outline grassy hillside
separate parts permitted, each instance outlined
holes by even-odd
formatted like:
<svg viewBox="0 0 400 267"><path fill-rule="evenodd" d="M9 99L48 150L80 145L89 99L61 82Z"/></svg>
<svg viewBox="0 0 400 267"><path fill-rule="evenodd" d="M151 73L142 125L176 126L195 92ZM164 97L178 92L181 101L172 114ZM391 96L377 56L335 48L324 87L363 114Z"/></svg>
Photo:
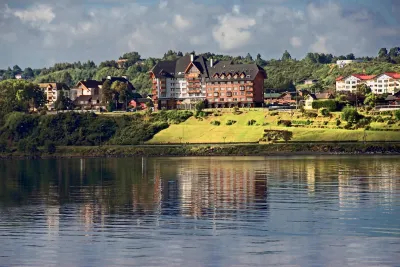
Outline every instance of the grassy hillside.
<svg viewBox="0 0 400 267"><path fill-rule="evenodd" d="M334 113L331 118L318 117L311 119L314 121L313 125L297 127L283 127L277 125L278 120L304 121L308 119L302 117L301 113L295 113L292 117L290 113L283 112L271 117L271 113L263 111L253 111L244 111L239 115L235 115L231 112L222 112L220 117L212 115L201 119L193 117L182 123L177 125L172 125L168 128L158 133L148 142L149 144L164 143L202 143L245 142L258 142L263 135L264 129L279 130L288 130L293 132L293 136L292 141L342 141L357 140L362 141L364 136L364 129L351 130L339 129L336 125L337 118L340 118L340 113ZM400 131L366 131L367 137L367 141L396 141L400 140ZM375 124L370 125L375 129L388 129L386 124ZM248 126L249 120L254 120L257 122L252 126ZM217 126L211 124L212 121L219 121L221 125ZM237 122L232 125L225 125L229 120ZM400 129L399 124L390 127L392 129ZM343 122L340 128L346 124ZM320 128L323 124L325 128Z"/></svg>

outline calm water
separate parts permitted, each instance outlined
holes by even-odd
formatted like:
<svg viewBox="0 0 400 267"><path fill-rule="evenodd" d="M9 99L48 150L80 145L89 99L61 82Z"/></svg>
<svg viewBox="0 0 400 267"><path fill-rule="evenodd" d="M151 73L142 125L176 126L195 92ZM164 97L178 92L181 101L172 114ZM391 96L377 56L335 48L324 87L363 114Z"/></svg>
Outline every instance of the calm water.
<svg viewBox="0 0 400 267"><path fill-rule="evenodd" d="M393 157L314 157L268 158L261 157L209 158L90 159L10 161L0 161L0 266L237 266L400 266L400 159Z"/></svg>

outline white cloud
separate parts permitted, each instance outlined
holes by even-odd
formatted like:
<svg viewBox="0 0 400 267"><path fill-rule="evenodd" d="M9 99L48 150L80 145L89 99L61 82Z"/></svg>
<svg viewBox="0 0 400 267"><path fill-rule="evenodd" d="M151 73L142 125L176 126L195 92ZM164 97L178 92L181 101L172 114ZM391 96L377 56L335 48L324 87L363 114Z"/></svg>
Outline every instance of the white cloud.
<svg viewBox="0 0 400 267"><path fill-rule="evenodd" d="M266 59L279 57L286 48L294 58L301 58L310 51L331 53L337 55L347 54L353 52L356 56L375 55L380 47L389 47L397 46L400 33L400 22L392 25L382 24L369 9L360 4L357 10L346 11L348 7L335 0L326 3L312 4L317 0L310 0L308 5L301 7L292 5L292 1L278 0L253 0L241 5L228 4L230 0L222 1L205 2L194 0L167 0L153 1L73 0L63 1L45 0L12 0L19 3L17 10L14 5L0 5L0 38L3 52L0 56L1 68L18 64L22 66L41 67L48 63L47 58L53 58L56 62L93 60L97 62L117 58L125 52L137 51L144 57L160 57L169 49L186 51L225 53L244 56L249 52L253 55L260 53ZM107 6L95 4L107 1ZM25 49L28 43L30 50Z"/></svg>
<svg viewBox="0 0 400 267"><path fill-rule="evenodd" d="M50 23L56 16L54 12L52 7L47 5L41 4L32 7L28 9L22 10L18 10L14 11L14 15L20 19L21 21L34 23L43 22Z"/></svg>
<svg viewBox="0 0 400 267"><path fill-rule="evenodd" d="M240 6L238 5L234 5L232 9L232 13L238 15L240 14Z"/></svg>
<svg viewBox="0 0 400 267"><path fill-rule="evenodd" d="M249 29L256 24L255 19L249 17L243 16L235 16L228 14L219 18L219 24L213 30L213 37L218 43L220 47L223 51L227 51L242 47L248 43L252 37L252 33Z"/></svg>
<svg viewBox="0 0 400 267"><path fill-rule="evenodd" d="M187 19L186 19L182 16L178 14L174 16L174 25L177 29L182 30L184 30L190 27L191 27L191 22Z"/></svg>
<svg viewBox="0 0 400 267"><path fill-rule="evenodd" d="M317 36L317 38L316 42L311 45L311 51L309 52L325 53L329 53L329 50L327 46L327 37L323 36Z"/></svg>

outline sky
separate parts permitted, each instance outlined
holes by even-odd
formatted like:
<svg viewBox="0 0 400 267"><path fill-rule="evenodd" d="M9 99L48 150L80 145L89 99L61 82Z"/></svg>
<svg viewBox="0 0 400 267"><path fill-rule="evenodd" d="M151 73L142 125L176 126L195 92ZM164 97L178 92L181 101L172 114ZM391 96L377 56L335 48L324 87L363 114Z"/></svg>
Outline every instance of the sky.
<svg viewBox="0 0 400 267"><path fill-rule="evenodd" d="M194 51L198 53L209 52L245 56L248 52L255 57L259 52L264 59L279 58L287 49L294 58L303 58L307 52L331 53L335 55L345 55L353 52L356 56L375 56L380 48L400 46L400 0L217 0L48 0L0 0L0 68L16 65L35 68L47 67L59 62L69 62L93 60L97 63L102 61L116 59L126 52L137 51L144 57L161 57L169 49L185 52Z"/></svg>

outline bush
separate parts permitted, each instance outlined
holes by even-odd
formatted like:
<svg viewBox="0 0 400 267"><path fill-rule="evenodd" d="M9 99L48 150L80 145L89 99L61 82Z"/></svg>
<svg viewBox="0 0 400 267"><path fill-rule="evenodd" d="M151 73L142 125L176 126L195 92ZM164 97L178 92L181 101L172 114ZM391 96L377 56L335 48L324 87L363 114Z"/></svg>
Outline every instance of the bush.
<svg viewBox="0 0 400 267"><path fill-rule="evenodd" d="M358 121L357 126L357 128L364 128L370 124L371 120L371 118L369 117L366 117L362 118Z"/></svg>
<svg viewBox="0 0 400 267"><path fill-rule="evenodd" d="M256 124L256 121L252 119L253 120L249 120L247 123L248 126L252 126Z"/></svg>
<svg viewBox="0 0 400 267"><path fill-rule="evenodd" d="M277 116L279 113L275 111L276 112L270 112L269 115L272 116Z"/></svg>
<svg viewBox="0 0 400 267"><path fill-rule="evenodd" d="M282 125L286 127L290 127L292 124L293 123L289 120L279 120L277 124L280 125Z"/></svg>
<svg viewBox="0 0 400 267"><path fill-rule="evenodd" d="M1 141L0 142L0 152L6 152L7 150L7 142L3 140Z"/></svg>
<svg viewBox="0 0 400 267"><path fill-rule="evenodd" d="M286 142L290 140L293 136L293 132L285 130L264 130L264 134L263 138L260 139L260 141L265 141L263 142L269 141L270 143L270 141L274 142L279 140L281 139L285 141Z"/></svg>
<svg viewBox="0 0 400 267"><path fill-rule="evenodd" d="M215 121L211 121L210 124L215 126L219 126L221 124L220 121L214 120Z"/></svg>
<svg viewBox="0 0 400 267"><path fill-rule="evenodd" d="M226 123L226 125L232 125L236 123L236 121L234 120L228 120Z"/></svg>
<svg viewBox="0 0 400 267"><path fill-rule="evenodd" d="M49 153L50 154L54 154L56 151L56 145L52 142L49 141L45 143L45 151Z"/></svg>
<svg viewBox="0 0 400 267"><path fill-rule="evenodd" d="M307 112L303 114L308 118L314 118L318 117L318 114L313 112Z"/></svg>
<svg viewBox="0 0 400 267"><path fill-rule="evenodd" d="M292 124L299 125L310 125L314 122L313 121L307 120L308 121L300 120L294 120L293 119Z"/></svg>
<svg viewBox="0 0 400 267"><path fill-rule="evenodd" d="M395 112L394 110L394 115L397 121L400 121L400 110L396 110Z"/></svg>
<svg viewBox="0 0 400 267"><path fill-rule="evenodd" d="M321 116L326 117L330 115L330 114L329 110L325 108L321 108L320 110L319 108L319 114L320 112Z"/></svg>
<svg viewBox="0 0 400 267"><path fill-rule="evenodd" d="M333 100L316 100L312 102L312 107L313 109L317 109L326 108L329 112L333 112L337 110L338 109L338 105L337 101Z"/></svg>
<svg viewBox="0 0 400 267"><path fill-rule="evenodd" d="M342 125L341 124L341 122L338 118L336 121L336 126Z"/></svg>
<svg viewBox="0 0 400 267"><path fill-rule="evenodd" d="M346 107L343 109L342 118L342 119L348 122L353 123L357 123L362 117L363 116L359 114L355 108L351 107Z"/></svg>

